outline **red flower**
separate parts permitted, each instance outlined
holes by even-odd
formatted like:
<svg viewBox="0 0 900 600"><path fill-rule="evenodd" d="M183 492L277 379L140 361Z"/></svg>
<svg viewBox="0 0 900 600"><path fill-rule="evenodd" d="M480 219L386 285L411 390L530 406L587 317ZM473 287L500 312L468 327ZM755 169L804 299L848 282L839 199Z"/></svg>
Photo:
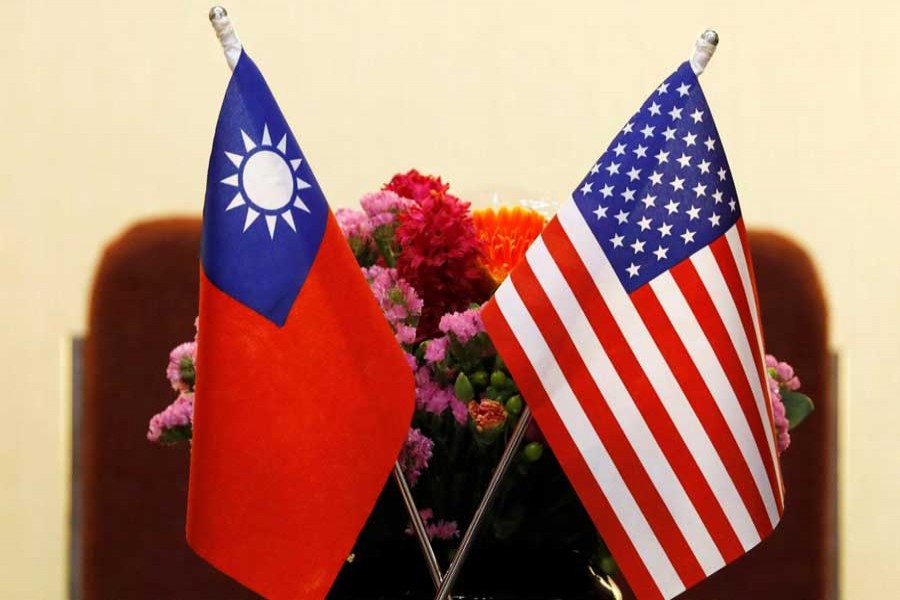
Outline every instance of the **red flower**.
<svg viewBox="0 0 900 600"><path fill-rule="evenodd" d="M480 303L486 300L492 290L492 281L480 261L483 254L482 244L477 237L468 204L445 192L446 188L441 191L434 191L400 215L395 237L401 249L397 259L398 274L418 292L424 303L424 307L417 332L418 339L434 337L441 316L445 313L466 310L471 303Z"/></svg>
<svg viewBox="0 0 900 600"><path fill-rule="evenodd" d="M469 418L475 426L475 432L479 434L483 441L490 442L494 440L506 424L507 413L503 405L495 400L482 400L480 403L473 400L469 403Z"/></svg>
<svg viewBox="0 0 900 600"><path fill-rule="evenodd" d="M437 192L444 196L449 188L449 184L444 184L440 177L436 177L420 174L417 170L413 169L407 173L395 175L382 189L394 192L400 196L420 202L430 197L432 192Z"/></svg>

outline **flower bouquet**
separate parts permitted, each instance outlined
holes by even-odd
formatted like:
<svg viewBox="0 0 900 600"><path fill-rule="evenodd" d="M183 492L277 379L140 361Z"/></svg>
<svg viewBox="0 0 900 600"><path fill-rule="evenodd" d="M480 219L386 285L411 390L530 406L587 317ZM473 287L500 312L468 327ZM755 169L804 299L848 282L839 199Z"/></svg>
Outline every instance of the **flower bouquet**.
<svg viewBox="0 0 900 600"><path fill-rule="evenodd" d="M545 216L523 206L471 211L469 205L450 193L448 183L414 171L394 176L381 190L361 197L361 209L337 209L338 222L396 338L405 351L416 382L416 411L399 459L441 563L445 565L455 550L461 530L470 520L525 402L482 325L480 308L544 228ZM537 427L532 422L523 447L504 481L456 589L462 592L523 597L592 597L594 576L615 574L616 563L594 528ZM332 597L430 597L433 591L396 488L389 481L332 592ZM148 439L163 445L191 440L196 341L180 344L171 353L166 375L179 397L150 421ZM801 384L789 365L767 356L768 376L780 454L790 443L790 432L812 409L811 400L797 391Z"/></svg>

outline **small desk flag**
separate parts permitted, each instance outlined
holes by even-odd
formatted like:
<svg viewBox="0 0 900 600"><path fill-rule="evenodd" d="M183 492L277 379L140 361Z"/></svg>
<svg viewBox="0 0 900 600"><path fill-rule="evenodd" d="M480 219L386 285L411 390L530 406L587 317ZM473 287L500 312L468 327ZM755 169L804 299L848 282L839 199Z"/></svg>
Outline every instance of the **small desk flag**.
<svg viewBox="0 0 900 600"><path fill-rule="evenodd" d="M234 68L217 123L209 166L202 235L197 387L186 535L191 546L210 563L255 591L270 598L323 599L347 557L384 484L407 433L415 403L412 373L348 246L300 148L259 70L245 53Z"/></svg>
<svg viewBox="0 0 900 600"><path fill-rule="evenodd" d="M632 588L641 599L673 597L751 549L773 530L783 511L783 488L774 435L774 422L764 372L762 336L750 257L732 175L706 99L690 64L684 64L658 87L623 128L483 311L485 326L520 387L538 423Z"/></svg>

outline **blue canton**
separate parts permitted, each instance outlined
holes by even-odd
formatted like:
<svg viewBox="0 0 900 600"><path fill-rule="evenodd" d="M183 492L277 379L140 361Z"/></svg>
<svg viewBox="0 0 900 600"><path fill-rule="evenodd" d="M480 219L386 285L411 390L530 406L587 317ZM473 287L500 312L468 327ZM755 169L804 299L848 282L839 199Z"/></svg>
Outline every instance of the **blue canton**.
<svg viewBox="0 0 900 600"><path fill-rule="evenodd" d="M730 170L710 110L696 76L686 62L659 86L621 131L573 193L573 198L626 290L631 292L684 260L728 231L741 215Z"/></svg>
<svg viewBox="0 0 900 600"><path fill-rule="evenodd" d="M216 128L209 165L203 220L201 259L205 274L217 288L279 326L283 325L307 277L320 247L329 215L327 202L300 148L261 73L247 54L243 53L236 65L225 95Z"/></svg>

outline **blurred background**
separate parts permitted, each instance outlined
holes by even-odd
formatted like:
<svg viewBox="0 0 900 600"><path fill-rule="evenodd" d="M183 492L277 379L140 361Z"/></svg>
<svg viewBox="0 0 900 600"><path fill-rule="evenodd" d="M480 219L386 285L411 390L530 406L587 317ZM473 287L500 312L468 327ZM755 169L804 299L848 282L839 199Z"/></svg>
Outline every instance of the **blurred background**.
<svg viewBox="0 0 900 600"><path fill-rule="evenodd" d="M839 498L840 582L843 598L884 598L900 587L896 559L900 546L900 456L897 440L900 343L897 191L900 186L900 83L899 4L889 1L626 2L508 0L406 1L230 0L226 5L244 43L267 78L333 206L351 205L394 173L411 168L442 175L463 199L498 188L563 200L647 93L689 55L695 37L710 26L723 40L702 81L728 153L748 223L786 233L804 246L819 267L830 309L831 347L839 354ZM213 129L229 73L206 17L210 2L159 0L152 2L2 1L0 82L0 304L4 325L0 343L0 371L5 387L0 406L7 424L0 440L0 597L57 600L68 597L72 423L71 342L85 331L90 285L103 247L136 220L163 215L200 216Z"/></svg>

